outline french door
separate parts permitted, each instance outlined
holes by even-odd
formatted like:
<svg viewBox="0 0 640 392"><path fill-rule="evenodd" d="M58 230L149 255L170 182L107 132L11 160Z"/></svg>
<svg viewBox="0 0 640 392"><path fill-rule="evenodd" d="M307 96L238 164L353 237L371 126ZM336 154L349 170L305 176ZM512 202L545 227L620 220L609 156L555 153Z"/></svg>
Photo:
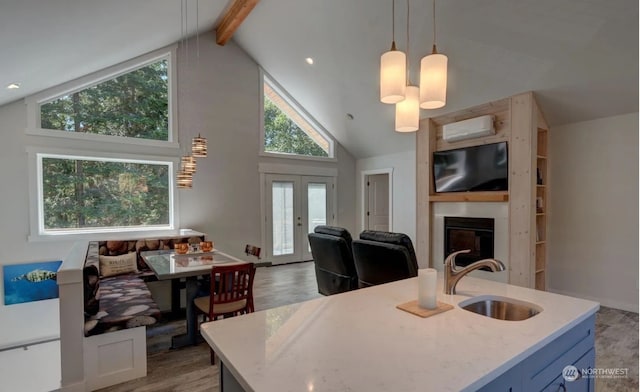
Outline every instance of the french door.
<svg viewBox="0 0 640 392"><path fill-rule="evenodd" d="M333 177L268 174L265 176L266 226L267 258L274 264L311 260L312 258L307 235L318 225L332 224L334 217L333 209L334 181Z"/></svg>

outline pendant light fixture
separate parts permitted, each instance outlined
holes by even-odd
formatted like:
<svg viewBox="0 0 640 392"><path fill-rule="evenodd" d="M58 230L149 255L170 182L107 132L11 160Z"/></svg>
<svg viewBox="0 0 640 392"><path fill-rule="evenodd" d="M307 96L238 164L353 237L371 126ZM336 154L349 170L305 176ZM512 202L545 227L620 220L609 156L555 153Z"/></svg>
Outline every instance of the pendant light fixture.
<svg viewBox="0 0 640 392"><path fill-rule="evenodd" d="M177 188L183 188L190 189L192 188L193 174L185 171L181 169L177 172L176 179L176 184Z"/></svg>
<svg viewBox="0 0 640 392"><path fill-rule="evenodd" d="M419 87L411 85L410 76L410 62L407 62L406 77L406 94L404 100L396 104L396 113L395 130L398 132L413 132L419 129L420 112L419 99ZM407 57L409 57L409 32L410 10L410 2L407 0L407 33L406 37L407 47Z"/></svg>
<svg viewBox="0 0 640 392"><path fill-rule="evenodd" d="M185 172L193 174L196 172L197 164L196 158L192 155L186 155L188 156L183 156L181 159L181 170Z"/></svg>
<svg viewBox="0 0 640 392"><path fill-rule="evenodd" d="M181 157L180 162L180 167L176 174L176 188L191 189L193 185L193 177L197 168L197 158L207 157L207 139L199 135L192 139L191 149L191 153ZM189 56L188 41L187 37L188 33L188 0L181 0L181 45L183 48L183 53L185 58L183 63L189 68ZM196 0L196 49L197 57L199 60L199 1Z"/></svg>
<svg viewBox="0 0 640 392"><path fill-rule="evenodd" d="M433 40L432 53L422 58L420 72L420 107L424 109L437 109L445 106L446 102L447 78L447 71L448 57L437 52L436 45L436 27L435 4L435 0L433 0Z"/></svg>
<svg viewBox="0 0 640 392"><path fill-rule="evenodd" d="M193 138L192 141L192 153L193 157L200 158L207 157L207 139L203 137L199 134L198 136Z"/></svg>
<svg viewBox="0 0 640 392"><path fill-rule="evenodd" d="M419 115L420 111L419 102L419 88L416 86L407 86L406 91L406 99L396 104L396 113L395 130L398 132L416 132L419 128Z"/></svg>
<svg viewBox="0 0 640 392"><path fill-rule="evenodd" d="M383 54L380 61L380 101L387 104L395 104L405 99L406 89L406 58L405 53L396 49L395 38L395 0L392 0L392 40L391 49Z"/></svg>

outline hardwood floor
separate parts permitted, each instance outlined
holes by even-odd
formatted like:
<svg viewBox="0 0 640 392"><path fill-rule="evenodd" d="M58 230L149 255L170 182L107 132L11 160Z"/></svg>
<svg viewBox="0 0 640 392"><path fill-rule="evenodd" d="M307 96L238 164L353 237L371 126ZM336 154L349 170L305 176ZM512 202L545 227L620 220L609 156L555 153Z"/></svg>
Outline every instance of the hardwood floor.
<svg viewBox="0 0 640 392"><path fill-rule="evenodd" d="M147 333L148 357L148 375L143 378L100 390L104 392L144 392L171 391L218 392L218 366L210 366L208 346L204 343L197 346L174 350L169 349L171 335L184 333L184 321L174 321L161 324L149 329ZM605 307L601 307L596 319L596 367L601 368L629 368L628 377L615 379L596 378L596 392L609 392L638 391L638 314ZM278 266L258 268L254 285L255 306L257 311L320 297L317 291L313 262L307 262Z"/></svg>
<svg viewBox="0 0 640 392"><path fill-rule="evenodd" d="M616 378L596 378L595 391L639 391L638 356L639 338L638 334L639 326L639 320L638 313L629 312L605 307L601 307L596 316L596 333L595 337L596 359L596 367L605 369L622 368L628 369L628 377Z"/></svg>

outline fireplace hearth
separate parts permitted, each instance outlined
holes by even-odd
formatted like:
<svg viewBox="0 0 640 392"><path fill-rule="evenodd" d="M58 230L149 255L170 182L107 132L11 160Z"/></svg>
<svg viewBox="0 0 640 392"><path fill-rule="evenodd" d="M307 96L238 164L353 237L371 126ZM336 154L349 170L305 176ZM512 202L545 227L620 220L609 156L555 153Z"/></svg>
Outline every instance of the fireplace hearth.
<svg viewBox="0 0 640 392"><path fill-rule="evenodd" d="M453 217L444 216L444 253L445 257L456 251L469 249L470 253L457 255L456 260L456 266L466 266L478 260L489 258L494 258L494 238L495 224L493 218ZM484 270L490 270L487 268L481 268Z"/></svg>

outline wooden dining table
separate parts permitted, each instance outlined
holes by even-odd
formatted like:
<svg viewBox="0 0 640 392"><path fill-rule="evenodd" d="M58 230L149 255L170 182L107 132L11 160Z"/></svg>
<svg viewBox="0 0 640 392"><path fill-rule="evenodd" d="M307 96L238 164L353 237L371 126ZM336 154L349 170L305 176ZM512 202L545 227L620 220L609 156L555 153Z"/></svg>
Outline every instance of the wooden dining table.
<svg viewBox="0 0 640 392"><path fill-rule="evenodd" d="M208 276L213 268L218 265L230 265L246 263L247 262L215 249L213 251L182 254L176 254L174 250L162 250L141 252L141 256L146 263L154 273L158 280L172 280L172 313L176 312L175 306L180 307L180 290L175 288L180 287L181 280L185 278L186 298L186 314L187 334L173 336L171 348L178 348L198 343L198 329L193 302L198 293L198 277Z"/></svg>

